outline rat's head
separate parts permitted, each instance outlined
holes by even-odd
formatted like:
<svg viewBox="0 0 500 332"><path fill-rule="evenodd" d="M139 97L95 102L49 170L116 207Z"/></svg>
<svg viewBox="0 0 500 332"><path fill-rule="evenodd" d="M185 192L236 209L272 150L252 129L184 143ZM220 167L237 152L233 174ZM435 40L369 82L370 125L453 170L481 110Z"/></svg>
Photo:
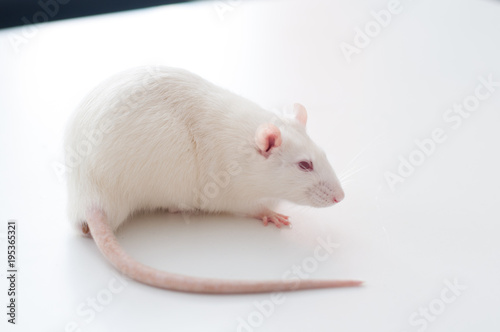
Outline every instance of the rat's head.
<svg viewBox="0 0 500 332"><path fill-rule="evenodd" d="M336 175L327 159L326 155L309 137L306 132L307 113L305 107L299 104L294 104L295 119L283 120L283 126L278 127L270 123L263 124L256 130L255 140L259 153L266 159L261 159L263 172L271 176L265 179L266 183L261 184L272 197L288 200L297 204L318 207L327 207L339 202L344 198L344 192Z"/></svg>

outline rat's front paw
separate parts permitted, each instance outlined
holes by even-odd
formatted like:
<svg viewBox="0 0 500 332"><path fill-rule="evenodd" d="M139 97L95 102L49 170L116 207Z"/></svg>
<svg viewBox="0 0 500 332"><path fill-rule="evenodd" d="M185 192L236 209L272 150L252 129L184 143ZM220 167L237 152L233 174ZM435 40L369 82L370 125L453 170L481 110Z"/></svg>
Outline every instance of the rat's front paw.
<svg viewBox="0 0 500 332"><path fill-rule="evenodd" d="M284 225L286 226L290 226L291 224L288 216L280 214L270 210L267 210L256 216L256 218L262 220L264 226L267 226L269 222L270 222L274 223L276 227L280 228Z"/></svg>

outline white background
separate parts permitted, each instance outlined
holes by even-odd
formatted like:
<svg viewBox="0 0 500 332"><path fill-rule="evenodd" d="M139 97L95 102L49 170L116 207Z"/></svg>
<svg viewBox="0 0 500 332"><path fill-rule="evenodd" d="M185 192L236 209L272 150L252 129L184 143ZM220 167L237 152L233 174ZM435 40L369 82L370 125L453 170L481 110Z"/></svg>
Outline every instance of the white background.
<svg viewBox="0 0 500 332"><path fill-rule="evenodd" d="M472 98L482 76L500 82L500 2L483 0L401 0L400 14L394 14L384 28L377 24L372 13L387 9L388 1L222 1L170 6L0 31L0 184L0 236L2 241L0 294L2 331L66 331L74 324L83 331L500 331L500 322L499 159L500 90L499 86L455 127L443 117L450 108ZM73 232L65 215L65 187L56 168L63 163L62 136L67 119L83 96L105 77L124 69L147 63L183 67L272 109L297 101L307 106L309 113L308 133L327 153L338 174L345 177L346 200L334 208L320 209L283 205L280 211L291 216L293 229L265 228L255 220L225 216L192 217L188 224L180 215L157 214L135 217L117 233L125 249L140 261L169 271L204 277L263 279L280 279L284 273L313 260L319 237L340 244L328 258L310 268L309 278L357 278L367 281L363 288L307 291L285 294L284 300L270 308L271 294L225 296L186 294L151 288L125 278L125 284L115 282L118 274L101 255L92 241ZM6 324L5 232L8 219L18 220L18 325ZM389 171L397 175L401 160L413 156L420 164L392 188L386 178ZM447 138L423 158L414 140L428 140L437 127ZM341 50L342 43L357 44L359 50L348 59ZM358 29L372 28L369 45L361 45ZM91 298L100 298L99 310L90 309ZM446 281L464 286L453 294ZM265 314L258 312L258 303L267 303Z"/></svg>

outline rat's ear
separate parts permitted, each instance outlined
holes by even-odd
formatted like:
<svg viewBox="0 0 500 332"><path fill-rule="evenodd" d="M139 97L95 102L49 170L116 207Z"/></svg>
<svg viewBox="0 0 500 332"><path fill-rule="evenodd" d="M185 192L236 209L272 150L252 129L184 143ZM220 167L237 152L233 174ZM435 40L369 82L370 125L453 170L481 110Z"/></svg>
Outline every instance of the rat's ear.
<svg viewBox="0 0 500 332"><path fill-rule="evenodd" d="M295 103L294 105L294 109L295 119L304 126L306 125L307 121L307 113L306 109L303 105L299 103Z"/></svg>
<svg viewBox="0 0 500 332"><path fill-rule="evenodd" d="M255 139L256 144L260 151L260 153L267 157L269 155L272 148L278 147L282 144L281 133L279 129L274 125L270 123L266 123L259 126L256 132Z"/></svg>

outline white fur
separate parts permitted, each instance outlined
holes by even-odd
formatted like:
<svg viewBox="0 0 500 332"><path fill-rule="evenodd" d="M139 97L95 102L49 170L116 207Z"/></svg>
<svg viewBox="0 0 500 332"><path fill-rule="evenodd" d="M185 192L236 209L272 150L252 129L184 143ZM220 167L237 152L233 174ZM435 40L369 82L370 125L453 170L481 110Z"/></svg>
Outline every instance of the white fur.
<svg viewBox="0 0 500 332"><path fill-rule="evenodd" d="M319 207L332 205L334 197L340 201L344 196L339 182L324 153L307 136L304 125L297 120L282 118L237 95L220 88L185 70L164 67L133 69L115 76L101 84L89 94L80 106L68 127L66 138L66 160L68 171L69 216L78 228L86 218L86 212L93 208L102 209L107 215L111 227L115 229L133 212L143 210L165 209L186 211L227 212L238 214L254 215L273 202L282 199L299 204ZM274 123L281 131L282 145L272 149L268 156L262 155L255 142L256 129L263 123ZM311 160L315 169L311 172L305 172L296 165L302 160Z"/></svg>

